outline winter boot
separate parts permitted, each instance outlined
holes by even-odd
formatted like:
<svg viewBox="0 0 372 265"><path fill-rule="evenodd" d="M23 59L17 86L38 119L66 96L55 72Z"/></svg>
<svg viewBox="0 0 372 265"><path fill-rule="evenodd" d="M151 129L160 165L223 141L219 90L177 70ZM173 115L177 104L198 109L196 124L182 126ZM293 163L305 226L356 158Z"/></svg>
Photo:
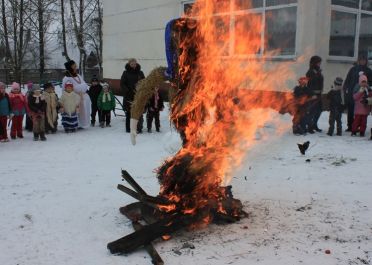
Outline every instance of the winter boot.
<svg viewBox="0 0 372 265"><path fill-rule="evenodd" d="M34 133L34 138L33 139L34 141L38 141L39 139L39 134L38 133Z"/></svg>
<svg viewBox="0 0 372 265"><path fill-rule="evenodd" d="M111 125L110 124L106 124L106 127L111 127Z"/></svg>
<svg viewBox="0 0 372 265"><path fill-rule="evenodd" d="M103 128L104 128L104 122L100 122L100 127Z"/></svg>
<svg viewBox="0 0 372 265"><path fill-rule="evenodd" d="M92 121L90 126L93 127L95 127L95 121Z"/></svg>
<svg viewBox="0 0 372 265"><path fill-rule="evenodd" d="M45 141L48 139L45 137L45 133L41 133L40 135L40 139L41 141Z"/></svg>
<svg viewBox="0 0 372 265"><path fill-rule="evenodd" d="M160 128L156 128L156 132L160 132Z"/></svg>

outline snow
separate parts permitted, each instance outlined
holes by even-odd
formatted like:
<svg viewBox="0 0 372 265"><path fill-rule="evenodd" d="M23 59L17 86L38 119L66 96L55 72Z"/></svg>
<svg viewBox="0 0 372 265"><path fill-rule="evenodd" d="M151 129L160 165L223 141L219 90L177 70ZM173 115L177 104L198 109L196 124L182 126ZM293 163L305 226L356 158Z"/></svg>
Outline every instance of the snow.
<svg viewBox="0 0 372 265"><path fill-rule="evenodd" d="M293 136L290 130L291 116L275 114L272 110L276 125L269 124L260 130L254 146L247 154L244 164L232 179L234 197L241 199L250 217L229 225L211 225L204 230L179 232L169 241L157 241L155 246L166 264L262 264L266 265L311 264L333 265L354 264L372 264L372 195L372 180L370 171L371 143L367 138L353 137L348 135L329 137L324 132L302 137ZM58 264L80 265L151 264L151 260L142 249L126 256L112 256L106 248L106 244L132 232L131 222L119 213L118 208L134 201L115 187L121 182L121 168L129 171L148 193L156 195L159 189L153 170L180 147L180 140L175 131L170 128L167 113L162 112L162 133L141 134L135 147L130 144L129 134L125 133L123 117L113 117L112 128L94 127L71 134L64 134L61 129L56 135L47 135L47 142L32 142L32 133L25 133L25 138L0 144L0 199L1 203L0 220L0 264L41 265ZM295 143L311 141L310 147L305 156L301 155ZM321 118L321 128L327 128L328 113L324 112ZM285 132L279 134L275 129L278 124L287 128ZM184 243L192 244L196 249L188 248Z"/></svg>

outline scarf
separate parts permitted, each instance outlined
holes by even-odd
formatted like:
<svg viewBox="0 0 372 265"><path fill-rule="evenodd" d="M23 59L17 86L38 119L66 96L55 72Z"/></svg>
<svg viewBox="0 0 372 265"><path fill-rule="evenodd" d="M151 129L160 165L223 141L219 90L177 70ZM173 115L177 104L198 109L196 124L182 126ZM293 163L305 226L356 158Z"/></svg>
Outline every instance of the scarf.
<svg viewBox="0 0 372 265"><path fill-rule="evenodd" d="M54 93L44 93L44 95L46 103L46 115L48 123L51 127L52 128L54 128L54 123L57 119L57 101L56 94Z"/></svg>
<svg viewBox="0 0 372 265"><path fill-rule="evenodd" d="M34 95L33 96L35 99L35 103L37 104L41 103L40 102L41 95L38 96Z"/></svg>
<svg viewBox="0 0 372 265"><path fill-rule="evenodd" d="M105 93L107 92L104 92L102 101L103 103L110 102L111 102L111 96L109 92Z"/></svg>

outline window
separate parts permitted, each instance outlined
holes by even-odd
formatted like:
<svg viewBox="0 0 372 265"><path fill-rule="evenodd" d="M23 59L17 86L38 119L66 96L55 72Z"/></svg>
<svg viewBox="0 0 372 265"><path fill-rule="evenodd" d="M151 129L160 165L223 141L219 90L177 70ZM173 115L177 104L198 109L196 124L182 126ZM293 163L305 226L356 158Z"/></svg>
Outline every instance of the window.
<svg viewBox="0 0 372 265"><path fill-rule="evenodd" d="M329 47L329 55L338 58L350 58L355 59L360 52L368 53L368 58L372 61L372 0L332 0L331 29Z"/></svg>
<svg viewBox="0 0 372 265"><path fill-rule="evenodd" d="M297 10L297 0L254 0L250 1L244 0L235 0L235 11L239 13L232 14L235 18L235 27L236 33L243 23L246 28L258 28L249 26L253 23L261 23L262 29L258 34L261 34L261 41L258 47L252 44L254 51L243 51L237 47L237 41L235 42L234 49L234 54L243 55L274 55L273 57L293 57L296 53ZM257 37L247 36L245 41L250 41L253 39L257 39ZM251 36L257 34L257 32L251 32ZM235 39L237 39L240 34L236 34Z"/></svg>
<svg viewBox="0 0 372 265"><path fill-rule="evenodd" d="M214 12L218 29L228 33L228 40L217 39L221 44L221 53L225 56L267 56L283 58L292 58L296 53L297 12L297 0L217 0L215 7ZM252 44L252 40L256 40L248 49L239 43L248 42ZM192 1L183 2L184 12L187 5L192 8ZM257 29L256 32L246 30L252 28Z"/></svg>

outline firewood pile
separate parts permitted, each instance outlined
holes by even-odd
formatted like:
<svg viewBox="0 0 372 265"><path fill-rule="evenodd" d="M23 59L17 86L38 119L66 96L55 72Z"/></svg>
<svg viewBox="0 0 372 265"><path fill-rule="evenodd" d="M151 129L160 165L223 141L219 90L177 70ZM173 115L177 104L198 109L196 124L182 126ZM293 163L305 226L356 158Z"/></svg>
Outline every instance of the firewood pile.
<svg viewBox="0 0 372 265"><path fill-rule="evenodd" d="M144 248L151 257L153 264L165 264L154 247L152 243L159 239L168 240L174 232L192 228L204 223L215 223L219 224L228 223L233 223L248 215L243 210L242 202L232 197L231 186L219 188L226 195L222 198L220 198L218 202L211 200L201 208L191 212L185 212L181 204L177 204L159 195L155 197L148 195L127 171L123 170L122 173L123 180L129 184L132 188L119 184L118 187L119 190L136 199L138 201L120 208L120 212L132 222L134 232L108 244L107 247L112 254L129 254L140 248Z"/></svg>

